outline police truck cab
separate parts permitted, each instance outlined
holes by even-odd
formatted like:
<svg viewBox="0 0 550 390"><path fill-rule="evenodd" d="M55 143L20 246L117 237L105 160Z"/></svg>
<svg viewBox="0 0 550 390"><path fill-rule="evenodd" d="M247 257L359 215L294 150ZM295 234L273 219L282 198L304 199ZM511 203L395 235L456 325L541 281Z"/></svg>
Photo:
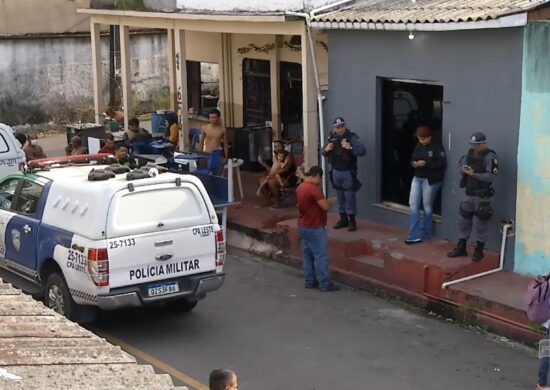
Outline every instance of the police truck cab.
<svg viewBox="0 0 550 390"><path fill-rule="evenodd" d="M59 313L77 321L87 321L92 318L96 308L107 309L134 307L156 302L165 302L169 307L184 311L190 310L208 293L221 287L224 279L225 240L214 207L201 181L195 176L165 172L159 167L147 167L131 171L127 167L78 165L59 164L40 165L34 172L13 174L0 181L0 268L39 287L43 294L45 304Z"/></svg>

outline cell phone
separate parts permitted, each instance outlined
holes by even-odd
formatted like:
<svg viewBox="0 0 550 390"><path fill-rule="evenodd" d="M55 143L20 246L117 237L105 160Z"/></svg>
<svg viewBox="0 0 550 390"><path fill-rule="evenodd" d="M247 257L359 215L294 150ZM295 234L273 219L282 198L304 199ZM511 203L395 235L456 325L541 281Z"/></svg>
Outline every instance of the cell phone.
<svg viewBox="0 0 550 390"><path fill-rule="evenodd" d="M462 168L467 169L471 169L471 167L469 165L465 164L464 165L463 163Z"/></svg>

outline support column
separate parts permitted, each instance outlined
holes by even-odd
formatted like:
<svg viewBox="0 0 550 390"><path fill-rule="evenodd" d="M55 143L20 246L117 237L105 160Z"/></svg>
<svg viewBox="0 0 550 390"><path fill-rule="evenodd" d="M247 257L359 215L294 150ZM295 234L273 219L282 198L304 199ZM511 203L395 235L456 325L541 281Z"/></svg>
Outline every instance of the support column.
<svg viewBox="0 0 550 390"><path fill-rule="evenodd" d="M121 61L121 70L122 92L122 102L124 109L124 129L128 129L128 122L130 117L133 116L132 100L131 81L130 54L130 50L129 27L121 25L120 28L120 39Z"/></svg>
<svg viewBox="0 0 550 390"><path fill-rule="evenodd" d="M273 139L279 139L281 136L281 130L280 121L281 117L280 112L280 49L282 45L282 36L276 34L275 39L275 48L272 52L271 59L270 73L271 87L271 103Z"/></svg>
<svg viewBox="0 0 550 390"><path fill-rule="evenodd" d="M170 111L177 111L177 93L176 78L175 55L175 44L174 29L167 29L167 52L168 58L169 84L169 95Z"/></svg>
<svg viewBox="0 0 550 390"><path fill-rule="evenodd" d="M319 127L316 99L317 99L316 85L314 77L313 60L311 56L310 42L305 30L301 35L302 82L303 104L303 123L304 145L304 159L306 168L310 167L318 164L319 132Z"/></svg>
<svg viewBox="0 0 550 390"><path fill-rule="evenodd" d="M180 145L183 150L188 150L189 135L187 87L186 49L185 42L185 30L175 29L174 37L175 49L175 55L176 83L177 87L176 100L177 112L181 129L180 136Z"/></svg>
<svg viewBox="0 0 550 390"><path fill-rule="evenodd" d="M231 34L227 33L221 33L222 46L220 64L220 94L221 104L220 106L222 113L224 125L227 127L234 127L233 102L232 96L233 92L232 83L232 63Z"/></svg>
<svg viewBox="0 0 550 390"><path fill-rule="evenodd" d="M92 16L90 25L91 37L92 59L93 85L94 107L94 113L95 123L102 123L100 120L101 107L102 81L102 71L101 67L102 63L100 35L101 24L95 23Z"/></svg>

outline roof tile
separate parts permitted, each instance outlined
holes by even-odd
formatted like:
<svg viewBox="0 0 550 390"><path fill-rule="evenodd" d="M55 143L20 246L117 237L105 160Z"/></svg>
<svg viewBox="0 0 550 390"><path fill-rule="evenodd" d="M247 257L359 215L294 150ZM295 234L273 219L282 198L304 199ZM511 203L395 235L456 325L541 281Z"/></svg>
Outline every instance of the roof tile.
<svg viewBox="0 0 550 390"><path fill-rule="evenodd" d="M442 23L479 21L497 19L501 17L531 10L549 1L550 0L418 0L414 1L410 0L359 0L353 4L318 15L313 20L317 22L353 22L384 23Z"/></svg>

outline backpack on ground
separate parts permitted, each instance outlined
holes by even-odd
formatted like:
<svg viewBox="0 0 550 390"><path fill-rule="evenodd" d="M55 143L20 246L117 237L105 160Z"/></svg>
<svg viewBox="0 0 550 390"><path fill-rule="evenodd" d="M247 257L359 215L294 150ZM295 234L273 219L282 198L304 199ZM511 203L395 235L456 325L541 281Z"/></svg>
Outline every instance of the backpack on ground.
<svg viewBox="0 0 550 390"><path fill-rule="evenodd" d="M549 280L550 276L539 276L530 283L525 294L526 312L529 320L543 324L550 319L550 282Z"/></svg>

